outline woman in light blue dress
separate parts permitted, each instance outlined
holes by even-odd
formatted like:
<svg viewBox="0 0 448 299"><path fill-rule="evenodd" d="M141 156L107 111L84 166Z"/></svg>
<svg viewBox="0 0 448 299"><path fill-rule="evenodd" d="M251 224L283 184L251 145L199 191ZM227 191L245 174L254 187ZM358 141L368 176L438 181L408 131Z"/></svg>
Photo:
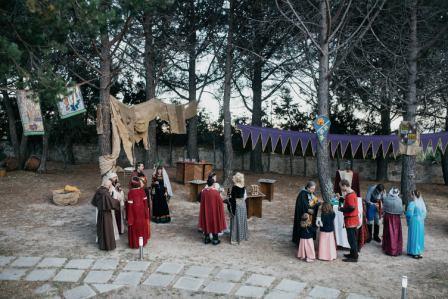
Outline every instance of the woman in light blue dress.
<svg viewBox="0 0 448 299"><path fill-rule="evenodd" d="M407 254L414 258L418 259L422 258L422 254L424 251L424 223L427 213L425 204L423 200L419 191L415 190L411 192L412 201L408 205L406 213L406 218L408 226L408 233Z"/></svg>

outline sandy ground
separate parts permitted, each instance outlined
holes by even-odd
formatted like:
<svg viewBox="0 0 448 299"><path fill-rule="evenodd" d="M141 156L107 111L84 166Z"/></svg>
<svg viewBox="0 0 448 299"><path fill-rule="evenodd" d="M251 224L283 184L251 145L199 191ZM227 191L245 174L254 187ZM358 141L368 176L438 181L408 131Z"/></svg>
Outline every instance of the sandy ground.
<svg viewBox="0 0 448 299"><path fill-rule="evenodd" d="M152 237L146 250L149 260L158 262L175 261L241 269L303 281L313 285L321 285L336 288L345 291L386 298L399 297L401 290L401 275L407 275L409 280L409 291L412 297L447 297L448 291L448 208L448 187L441 185L419 185L425 198L429 212L426 224L426 251L422 260L415 260L405 255L398 257L390 257L383 254L379 244L374 242L366 245L362 250L358 264L349 264L341 262L343 251L338 251L338 260L331 262L304 263L295 258L296 249L290 240L291 236L295 200L299 189L308 178L274 174L246 174L246 184L255 183L260 177L277 179L274 202L263 201L263 219L253 218L249 221L250 241L238 246L228 245L228 237L224 235L222 244L218 246L204 245L196 228L199 205L188 201L188 187L173 182L174 196L169 203L173 220L171 224L151 224ZM138 258L138 250L128 249L126 235L120 240L116 250L109 252L99 251L95 243L94 209L89 202L99 182L97 165L75 165L64 171L61 165L50 163L49 172L43 175L22 171L10 172L6 178L0 178L0 200L1 206L0 229L0 255L29 256L46 256L74 258L87 257L117 257L130 260ZM77 185L82 191L80 202L75 206L60 207L52 204L50 198L51 190L62 187L66 184ZM23 282L0 282L0 297L30 297L35 284ZM406 248L407 228L403 217L404 250ZM363 194L371 182L361 181ZM169 169L170 176L174 177L175 169ZM134 290L133 296L138 297L140 291ZM167 297L171 294L159 294Z"/></svg>

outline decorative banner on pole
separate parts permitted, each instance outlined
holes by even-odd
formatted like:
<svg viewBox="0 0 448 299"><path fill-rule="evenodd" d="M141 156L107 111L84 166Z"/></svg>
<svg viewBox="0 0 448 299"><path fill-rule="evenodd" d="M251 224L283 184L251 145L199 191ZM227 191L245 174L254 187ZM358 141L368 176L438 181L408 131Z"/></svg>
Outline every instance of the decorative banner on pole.
<svg viewBox="0 0 448 299"><path fill-rule="evenodd" d="M417 126L415 123L407 121L402 121L399 128L400 146L400 153L405 155L414 156L418 154L421 150L420 143L420 138Z"/></svg>
<svg viewBox="0 0 448 299"><path fill-rule="evenodd" d="M38 135L44 135L44 131L43 120L41 112L40 104L38 98L34 95L32 91L26 90L18 90L16 96L21 119L23 127L23 133L25 136Z"/></svg>
<svg viewBox="0 0 448 299"><path fill-rule="evenodd" d="M65 119L85 112L86 110L84 104L82 95L80 87L78 85L68 88L68 95L64 96L61 96L62 100L58 102L58 107L60 114L61 119Z"/></svg>
<svg viewBox="0 0 448 299"><path fill-rule="evenodd" d="M329 132L331 122L330 121L327 116L321 115L319 116L317 116L317 117L313 123L317 136L318 139L321 145L323 144Z"/></svg>

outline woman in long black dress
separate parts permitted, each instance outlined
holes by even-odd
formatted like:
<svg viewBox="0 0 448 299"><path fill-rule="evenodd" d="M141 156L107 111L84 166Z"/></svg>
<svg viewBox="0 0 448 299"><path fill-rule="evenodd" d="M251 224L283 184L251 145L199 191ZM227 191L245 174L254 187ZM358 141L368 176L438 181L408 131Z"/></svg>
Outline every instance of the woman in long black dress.
<svg viewBox="0 0 448 299"><path fill-rule="evenodd" d="M152 220L157 223L167 223L171 221L169 209L167 199L168 191L165 185L163 174L163 169L160 165L156 170L156 172L152 178L151 192L152 202Z"/></svg>
<svg viewBox="0 0 448 299"><path fill-rule="evenodd" d="M316 188L316 183L310 180L306 185L304 189L299 192L296 202L294 220L293 229L292 240L295 244L299 245L300 239L300 232L301 228L300 225L301 217L306 213L310 214L311 216L315 216L317 209L317 205L313 205L313 202L315 199L314 193Z"/></svg>

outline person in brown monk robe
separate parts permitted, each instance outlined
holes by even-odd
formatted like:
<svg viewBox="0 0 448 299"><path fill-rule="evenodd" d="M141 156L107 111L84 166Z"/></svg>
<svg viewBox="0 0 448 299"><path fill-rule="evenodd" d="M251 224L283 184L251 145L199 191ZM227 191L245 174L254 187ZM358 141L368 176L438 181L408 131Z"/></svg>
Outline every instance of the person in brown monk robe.
<svg viewBox="0 0 448 299"><path fill-rule="evenodd" d="M119 201L115 199L111 196L110 191L112 184L111 180L105 180L102 186L98 188L91 202L98 210L97 223L97 234L99 249L102 250L112 250L116 248L116 244L115 240L113 222L114 221L112 211L113 210L120 211L120 205Z"/></svg>

